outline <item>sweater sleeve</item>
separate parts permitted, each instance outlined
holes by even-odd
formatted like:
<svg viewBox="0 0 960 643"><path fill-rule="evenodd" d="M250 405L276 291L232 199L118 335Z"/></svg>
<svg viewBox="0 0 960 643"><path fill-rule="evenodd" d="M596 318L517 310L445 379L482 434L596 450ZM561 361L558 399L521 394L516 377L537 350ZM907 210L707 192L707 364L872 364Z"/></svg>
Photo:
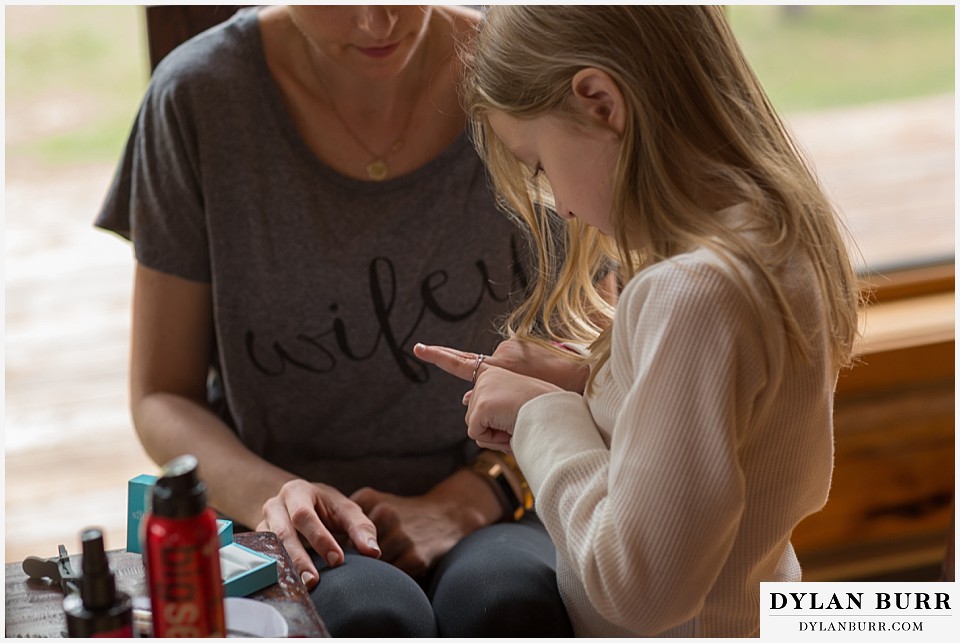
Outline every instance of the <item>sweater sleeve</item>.
<svg viewBox="0 0 960 643"><path fill-rule="evenodd" d="M638 633L653 635L693 618L701 609L733 545L744 506L744 477L738 458L738 443L765 375L754 311L737 280L713 264L666 264L640 273L623 292L615 320L611 358L598 379L592 404L609 407L601 414L614 419L607 450L584 398L561 392L537 398L521 408L512 446L537 497L537 509L560 552L583 585L592 605L605 619Z"/></svg>

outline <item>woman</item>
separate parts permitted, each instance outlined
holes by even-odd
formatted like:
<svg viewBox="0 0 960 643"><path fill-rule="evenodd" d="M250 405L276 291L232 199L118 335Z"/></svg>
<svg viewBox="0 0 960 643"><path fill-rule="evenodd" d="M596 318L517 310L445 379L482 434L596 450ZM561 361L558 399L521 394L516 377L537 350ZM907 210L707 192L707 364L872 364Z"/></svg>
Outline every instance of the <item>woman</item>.
<svg viewBox="0 0 960 643"><path fill-rule="evenodd" d="M410 335L425 332L480 350L494 343L493 321L523 280L510 227L496 213L482 166L465 136L456 83L461 72L454 43L478 24L479 13L450 7L273 6L247 10L171 52L155 72L97 225L132 238L137 260L132 327L131 407L136 430L148 454L160 464L185 451L197 455L213 507L242 524L278 533L334 636L426 636L563 635L570 631L555 584L554 549L535 516L498 524L522 513L520 482L510 471L514 497L503 492L501 471L458 430L457 388L452 382L427 384L428 369L411 356Z"/></svg>

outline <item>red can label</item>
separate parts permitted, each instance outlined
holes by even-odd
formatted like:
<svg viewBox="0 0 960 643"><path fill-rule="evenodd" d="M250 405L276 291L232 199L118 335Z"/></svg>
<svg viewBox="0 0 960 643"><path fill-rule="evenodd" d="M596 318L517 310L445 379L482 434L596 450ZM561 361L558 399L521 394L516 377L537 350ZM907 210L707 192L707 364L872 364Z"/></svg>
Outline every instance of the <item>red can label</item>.
<svg viewBox="0 0 960 643"><path fill-rule="evenodd" d="M113 630L100 632L93 634L91 638L134 638L132 625L128 624Z"/></svg>
<svg viewBox="0 0 960 643"><path fill-rule="evenodd" d="M147 560L155 637L199 637L224 636L223 594L219 560L219 551L214 522L212 537L204 537L202 542L192 542L181 537L163 538L160 533L152 533L148 526ZM172 526L168 524L159 526L158 532L168 531L162 528Z"/></svg>

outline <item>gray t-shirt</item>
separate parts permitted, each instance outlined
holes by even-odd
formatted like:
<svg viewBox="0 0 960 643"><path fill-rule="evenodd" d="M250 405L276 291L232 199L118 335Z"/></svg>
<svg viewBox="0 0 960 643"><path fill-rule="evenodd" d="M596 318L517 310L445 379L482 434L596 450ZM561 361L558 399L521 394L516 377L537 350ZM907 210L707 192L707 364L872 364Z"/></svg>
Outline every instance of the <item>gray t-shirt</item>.
<svg viewBox="0 0 960 643"><path fill-rule="evenodd" d="M211 285L219 371L231 422L244 444L263 458L309 480L327 482L347 493L365 485L400 494L422 493L460 467L476 448L466 436L461 398L468 385L414 359L411 347L419 341L490 353L496 343L495 322L508 308L508 297L523 284L518 258L521 241L512 224L495 209L484 170L465 133L425 167L405 176L375 184L344 177L320 162L300 137L266 64L255 10L247 10L179 47L158 65L135 122L124 155L96 225L131 239L140 264L159 271Z"/></svg>

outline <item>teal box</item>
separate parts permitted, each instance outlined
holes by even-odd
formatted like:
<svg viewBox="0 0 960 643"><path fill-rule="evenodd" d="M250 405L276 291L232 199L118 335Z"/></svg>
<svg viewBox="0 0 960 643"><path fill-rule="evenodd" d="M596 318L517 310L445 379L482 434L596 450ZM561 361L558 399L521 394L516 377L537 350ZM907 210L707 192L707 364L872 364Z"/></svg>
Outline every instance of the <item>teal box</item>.
<svg viewBox="0 0 960 643"><path fill-rule="evenodd" d="M233 522L229 520L217 519L219 543L221 548L233 543Z"/></svg>
<svg viewBox="0 0 960 643"><path fill-rule="evenodd" d="M224 596L229 597L244 597L278 582L278 564L276 559L236 543L232 543L220 548L221 575L224 585Z"/></svg>
<svg viewBox="0 0 960 643"><path fill-rule="evenodd" d="M141 553L140 534L140 526L149 508L149 500L152 487L158 477L154 475L142 474L128 481L128 511L127 534L127 551Z"/></svg>
<svg viewBox="0 0 960 643"><path fill-rule="evenodd" d="M128 512L127 535L127 552L141 553L140 531L142 523L149 509L150 495L152 487L158 478L154 475L142 474L128 481ZM233 542L233 521L217 519L219 541L221 548Z"/></svg>

